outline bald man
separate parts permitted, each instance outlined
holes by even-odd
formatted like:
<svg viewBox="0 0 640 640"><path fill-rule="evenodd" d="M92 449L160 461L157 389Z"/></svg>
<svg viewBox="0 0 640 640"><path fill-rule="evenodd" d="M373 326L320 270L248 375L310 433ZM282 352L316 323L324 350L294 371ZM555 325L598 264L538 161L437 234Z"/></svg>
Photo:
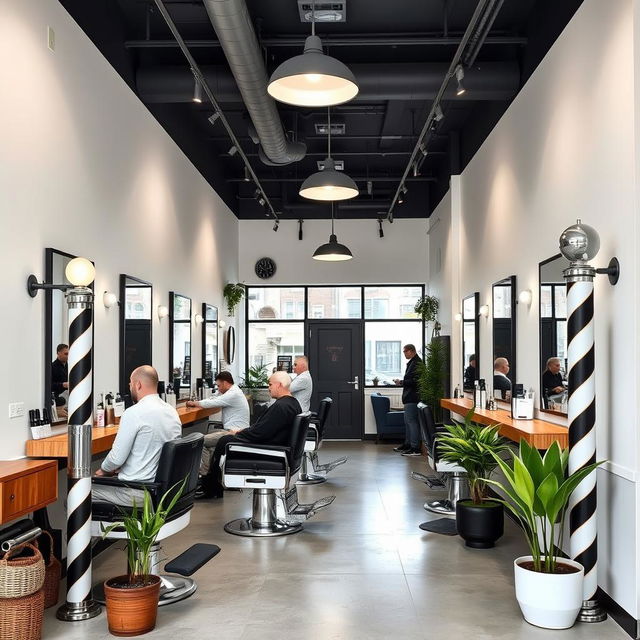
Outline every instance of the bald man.
<svg viewBox="0 0 640 640"><path fill-rule="evenodd" d="M136 404L125 411L122 416L116 437L111 450L94 475L99 476L116 476L123 481L149 482L154 481L163 444L180 436L182 432L181 422L175 409L160 399L157 393L158 375L153 367L145 365L137 368L131 373L129 386L132 399ZM135 501L138 505L142 504L143 494L141 490L127 488L93 485L92 496L94 501L110 502L130 507Z"/></svg>
<svg viewBox="0 0 640 640"><path fill-rule="evenodd" d="M301 408L303 412L309 411L311 398L312 394L313 384L308 365L308 359L305 355L296 357L293 367L293 370L296 376L292 381L290 387L291 394L299 401Z"/></svg>
<svg viewBox="0 0 640 640"><path fill-rule="evenodd" d="M493 380L494 388L494 396L497 397L499 391L501 399L508 399L512 388L511 381L507 376L510 370L510 366L507 358L499 357L494 360L494 376Z"/></svg>
<svg viewBox="0 0 640 640"><path fill-rule="evenodd" d="M223 487L220 475L220 460L225 451L227 442L235 442L255 444L265 444L279 446L288 446L290 442L290 434L294 419L302 411L299 402L292 395L290 390L291 378L286 372L279 371L272 374L268 381L269 393L275 401L260 417L255 424L240 431L232 431L231 435L223 436L218 442L211 462L209 474L202 479L202 490L195 496L199 498L221 498L223 494Z"/></svg>

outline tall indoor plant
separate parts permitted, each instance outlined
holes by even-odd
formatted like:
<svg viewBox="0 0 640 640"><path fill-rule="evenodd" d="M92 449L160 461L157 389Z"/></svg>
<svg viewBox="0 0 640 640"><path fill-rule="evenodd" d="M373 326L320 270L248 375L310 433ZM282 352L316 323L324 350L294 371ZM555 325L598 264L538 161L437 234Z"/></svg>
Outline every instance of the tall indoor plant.
<svg viewBox="0 0 640 640"><path fill-rule="evenodd" d="M223 290L223 294L226 303L229 317L233 317L237 306L243 298L246 292L245 284L240 283L227 283Z"/></svg>
<svg viewBox="0 0 640 640"><path fill-rule="evenodd" d="M460 500L456 502L456 524L459 535L464 539L467 546L474 548L492 548L504 532L503 506L499 500L487 499L487 481L496 469L498 456L509 448L507 442L498 434L498 425L484 426L473 423L473 409L466 414L464 424L445 425L443 432L438 435L438 451L441 458L465 469L470 489L470 499Z"/></svg>
<svg viewBox="0 0 640 640"><path fill-rule="evenodd" d="M572 626L582 605L584 568L576 561L557 557L562 545L566 510L570 496L583 479L600 465L602 461L588 465L569 475L567 471L568 459L568 449L562 450L555 440L543 456L525 441L521 440L518 453L512 452L513 462L512 467L496 455L495 459L505 478L504 482L489 479L489 483L497 487L506 494L507 500L502 501L521 524L531 555L517 558L514 562L516 597L527 622L545 628L560 629Z"/></svg>
<svg viewBox="0 0 640 640"><path fill-rule="evenodd" d="M109 630L113 635L122 636L139 635L155 629L160 588L160 577L151 573L152 548L162 527L181 496L186 484L186 478L182 483L174 485L159 500L155 508L150 494L145 488L142 507L138 507L135 501L130 512L123 511L122 521L111 525L104 530L104 537L115 528L125 528L127 535L127 550L129 573L109 579L104 584L105 597Z"/></svg>
<svg viewBox="0 0 640 640"><path fill-rule="evenodd" d="M434 418L436 422L441 422L442 418L442 409L440 405L440 400L444 397L446 372L446 346L444 342L438 338L434 338L426 347L425 360L418 364L417 370L418 374L417 382L420 400L431 408Z"/></svg>

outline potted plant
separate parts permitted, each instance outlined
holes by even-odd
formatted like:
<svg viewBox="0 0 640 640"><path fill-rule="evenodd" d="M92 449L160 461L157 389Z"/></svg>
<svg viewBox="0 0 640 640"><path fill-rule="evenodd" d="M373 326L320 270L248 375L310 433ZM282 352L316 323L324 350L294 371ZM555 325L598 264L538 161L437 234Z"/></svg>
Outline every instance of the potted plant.
<svg viewBox="0 0 640 640"><path fill-rule="evenodd" d="M151 550L161 529L182 493L187 479L180 485L175 485L162 496L155 509L150 494L145 488L142 509L138 508L135 501L130 514L123 512L122 521L111 525L105 529L103 537L116 527L124 527L127 534L127 552L129 573L106 580L104 586L109 632L117 636L131 636L146 633L155 628L161 580L159 576L151 574Z"/></svg>
<svg viewBox="0 0 640 640"><path fill-rule="evenodd" d="M269 379L268 368L266 365L254 365L248 367L245 377L241 381L240 385L248 390L251 398L255 402L267 402L271 399L267 388Z"/></svg>
<svg viewBox="0 0 640 640"><path fill-rule="evenodd" d="M445 431L438 435L438 451L442 459L455 464L465 469L470 489L470 499L456 501L456 522L458 534L465 540L465 544L472 548L492 548L504 532L503 504L499 501L487 498L487 482L497 466L496 457L508 448L508 444L498 433L498 426L482 426L472 422L473 408L465 417L464 424L445 425Z"/></svg>
<svg viewBox="0 0 640 640"><path fill-rule="evenodd" d="M583 587L584 567L573 560L558 557L558 551L562 546L566 508L571 495L580 482L586 478L602 461L588 465L571 474L567 473L568 449L562 450L557 442L553 442L543 457L538 450L530 446L525 440L521 440L518 453L513 452L513 466L508 464L496 455L493 455L506 480L502 483L490 478L487 482L501 489L509 499L501 501L521 523L531 554L514 560L516 597L526 621L536 626L553 629L570 628L574 623L583 601Z"/></svg>
<svg viewBox="0 0 640 640"><path fill-rule="evenodd" d="M418 363L417 372L418 393L422 402L431 408L435 421L438 423L442 422L442 409L440 405L440 400L444 397L446 370L446 345L441 339L432 339L430 343L426 346L426 353L424 362Z"/></svg>
<svg viewBox="0 0 640 640"><path fill-rule="evenodd" d="M236 306L240 303L246 292L245 285L241 283L227 283L223 290L223 295L227 304L228 314L232 318L234 315Z"/></svg>
<svg viewBox="0 0 640 640"><path fill-rule="evenodd" d="M414 307L414 311L419 315L424 323L433 322L434 324L432 332L432 337L440 335L441 325L437 320L437 316L439 308L439 300L435 296L425 295L419 298Z"/></svg>
<svg viewBox="0 0 640 640"><path fill-rule="evenodd" d="M376 376L374 378L373 376L372 382L373 386L376 386L376 388L379 384L380 379Z"/></svg>

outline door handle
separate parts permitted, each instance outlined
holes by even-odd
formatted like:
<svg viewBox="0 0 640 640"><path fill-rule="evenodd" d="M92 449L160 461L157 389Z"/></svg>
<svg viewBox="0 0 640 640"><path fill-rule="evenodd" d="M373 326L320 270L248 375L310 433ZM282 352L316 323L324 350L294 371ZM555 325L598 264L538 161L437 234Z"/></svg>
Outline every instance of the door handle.
<svg viewBox="0 0 640 640"><path fill-rule="evenodd" d="M358 390L359 388L358 383L359 385L359 380L358 376L354 376L354 380L352 381L347 381L347 385L348 384L354 385L354 390Z"/></svg>

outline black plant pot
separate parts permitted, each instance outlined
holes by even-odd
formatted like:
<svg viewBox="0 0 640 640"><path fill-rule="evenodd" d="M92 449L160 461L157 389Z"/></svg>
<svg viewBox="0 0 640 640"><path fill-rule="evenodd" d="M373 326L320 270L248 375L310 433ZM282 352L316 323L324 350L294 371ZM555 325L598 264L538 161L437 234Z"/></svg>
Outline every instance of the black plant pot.
<svg viewBox="0 0 640 640"><path fill-rule="evenodd" d="M481 505L476 505L470 500L461 500L456 503L456 522L459 535L465 540L466 546L479 549L494 548L495 542L504 534L504 522L503 505L497 501L487 500Z"/></svg>

